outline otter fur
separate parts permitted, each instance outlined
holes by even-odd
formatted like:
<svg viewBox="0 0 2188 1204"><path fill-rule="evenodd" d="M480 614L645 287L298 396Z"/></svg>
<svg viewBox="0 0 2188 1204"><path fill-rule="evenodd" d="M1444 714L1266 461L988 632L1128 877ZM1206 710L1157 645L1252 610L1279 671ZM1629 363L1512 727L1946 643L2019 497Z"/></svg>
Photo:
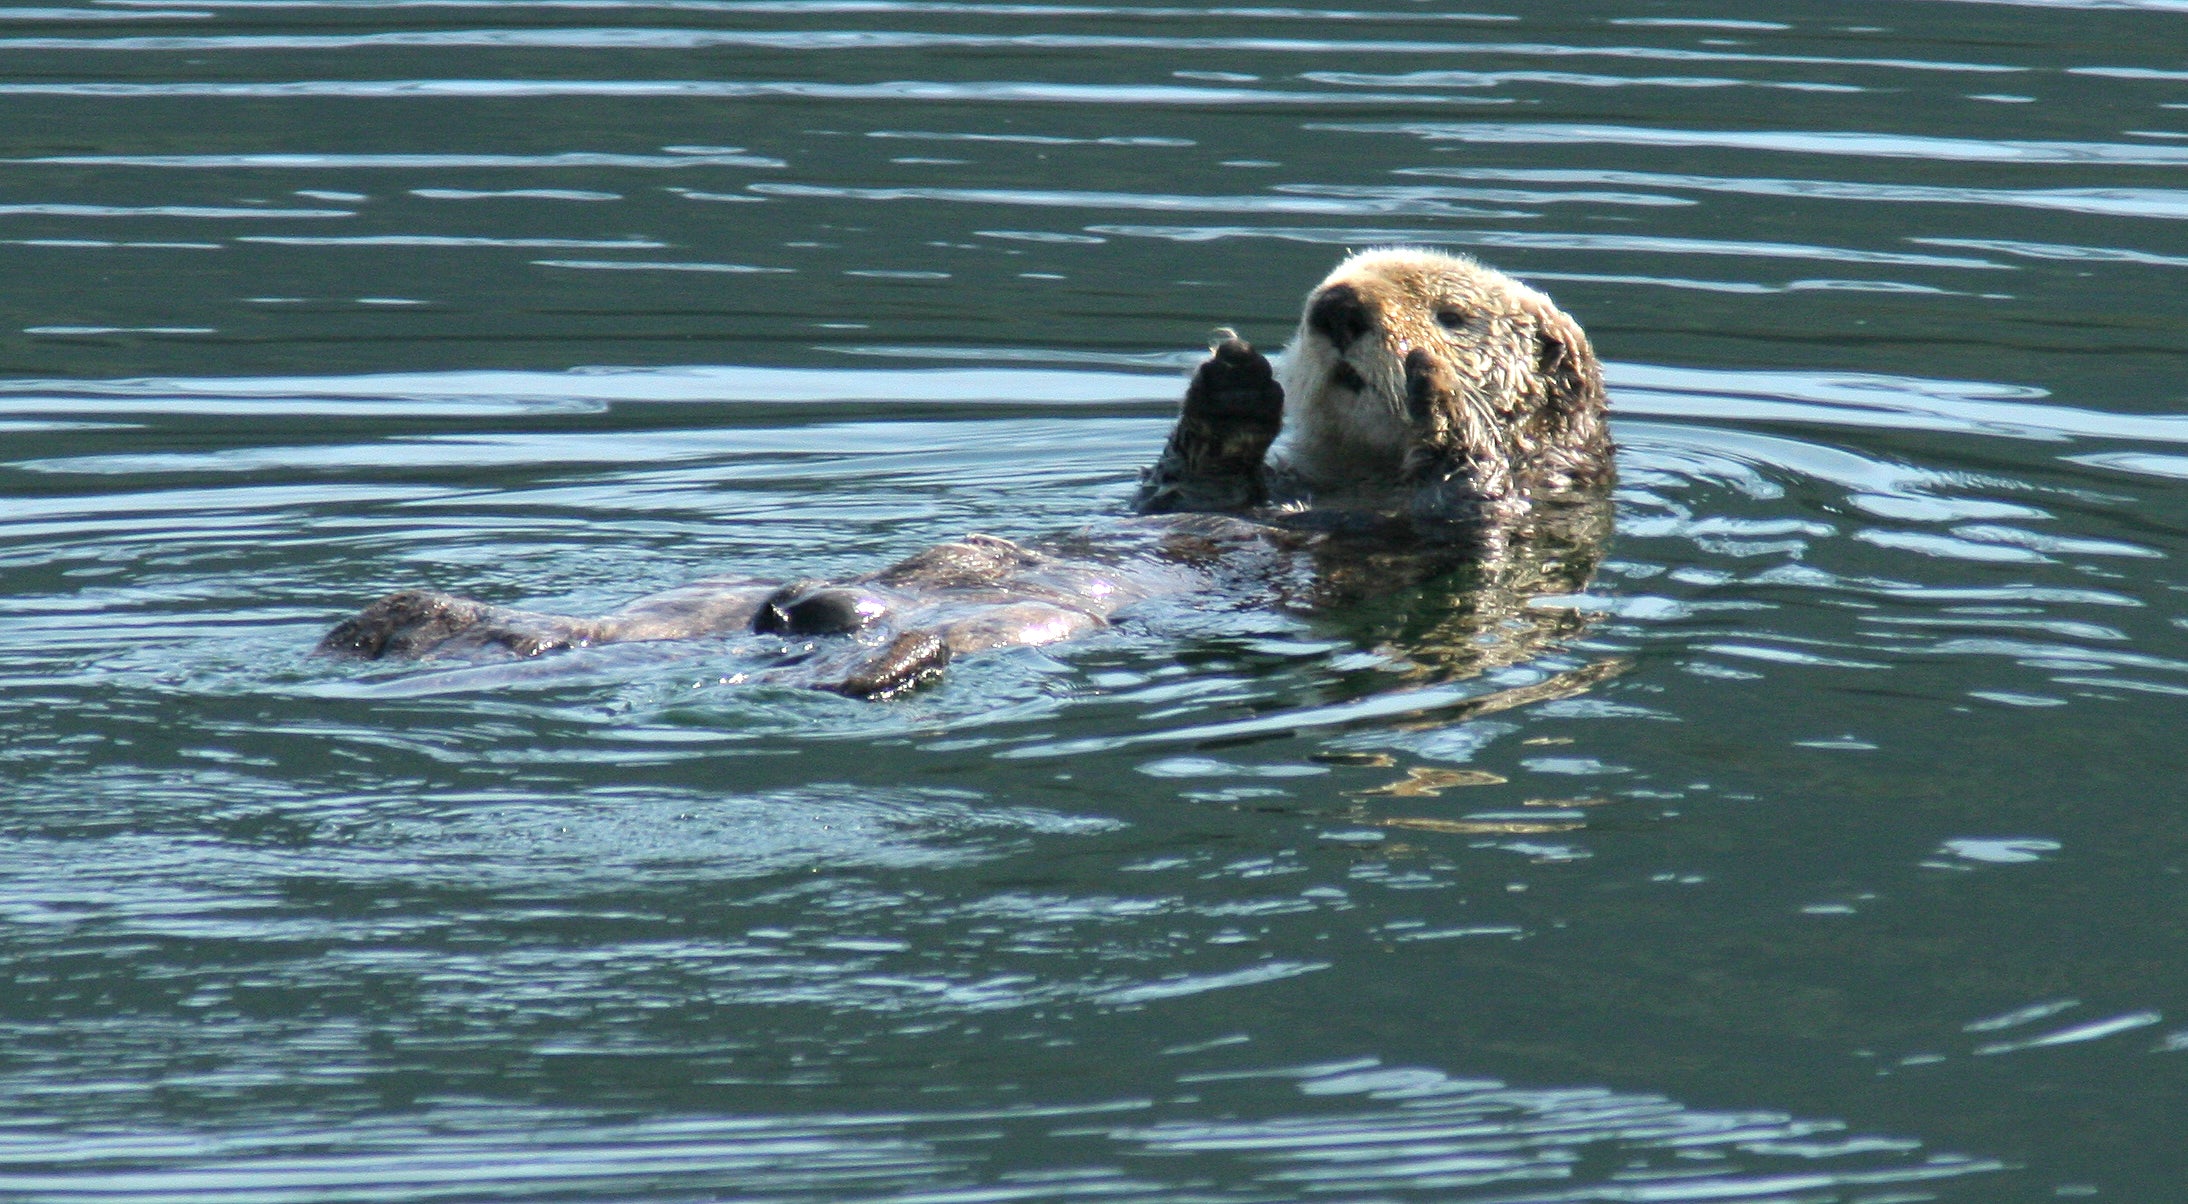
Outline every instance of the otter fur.
<svg viewBox="0 0 2188 1204"><path fill-rule="evenodd" d="M1132 517L1029 546L980 534L931 547L885 569L839 582L708 579L594 619L529 612L417 589L388 596L326 634L319 652L364 659L520 656L603 643L753 633L804 642L781 676L857 697L889 697L935 676L953 657L999 647L1043 645L1101 629L1119 609L1149 597L1207 590L1313 612L1470 570L1441 613L1399 649L1442 676L1517 657L1555 634L1558 624L1515 622L1530 595L1581 588L1602 553L1613 469L1600 366L1582 328L1541 293L1468 258L1425 249L1390 249L1350 256L1308 295L1297 331L1276 365L1235 335L1224 338L1196 370L1163 454L1142 476ZM1493 627L1536 631L1541 638L1482 637Z"/></svg>
<svg viewBox="0 0 2188 1204"><path fill-rule="evenodd" d="M1485 522L1522 513L1532 501L1604 486L1614 471L1600 363L1579 324L1538 291L1466 257L1418 249L1374 250L1346 259L1308 295L1299 325L1271 380L1245 345L1228 339L1201 368L1164 457L1146 475L1137 505L1142 512L1228 510L1273 504L1286 509L1386 510L1433 523ZM1280 395L1284 439L1273 460L1265 459L1277 432L1266 401Z"/></svg>

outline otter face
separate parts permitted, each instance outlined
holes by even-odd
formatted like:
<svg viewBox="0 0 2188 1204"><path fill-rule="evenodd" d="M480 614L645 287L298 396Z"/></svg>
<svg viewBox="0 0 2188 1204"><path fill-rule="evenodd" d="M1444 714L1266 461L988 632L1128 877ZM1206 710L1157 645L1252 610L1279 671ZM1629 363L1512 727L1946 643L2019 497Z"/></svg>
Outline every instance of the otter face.
<svg viewBox="0 0 2188 1204"><path fill-rule="evenodd" d="M1591 464L1607 475L1611 448L1600 417L1604 402L1599 365L1580 327L1540 292L1469 259L1439 252L1407 249L1364 252L1343 262L1308 296L1300 326L1283 357L1287 462L1318 492L1384 491L1404 484L1427 456L1466 468L1486 492L1567 486Z"/></svg>

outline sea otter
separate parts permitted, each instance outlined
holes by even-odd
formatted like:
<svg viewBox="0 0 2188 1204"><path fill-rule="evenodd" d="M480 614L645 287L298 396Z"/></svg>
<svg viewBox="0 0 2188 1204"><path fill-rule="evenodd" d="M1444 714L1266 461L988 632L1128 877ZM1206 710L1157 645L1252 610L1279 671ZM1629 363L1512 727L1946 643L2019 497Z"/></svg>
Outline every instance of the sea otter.
<svg viewBox="0 0 2188 1204"><path fill-rule="evenodd" d="M1581 588L1602 552L1613 463L1600 365L1580 325L1538 291L1470 259L1429 249L1371 250L1346 259L1308 295L1298 328L1276 366L1234 334L1222 339L1192 375L1178 420L1158 461L1143 473L1132 516L1031 545L980 535L928 548L882 570L845 581L705 580L596 618L538 614L415 589L388 596L330 631L318 651L357 658L518 655L611 642L771 632L801 643L787 677L856 697L886 698L927 680L954 656L999 647L1047 644L1097 630L1135 600L1205 590L1310 612L1458 574L1440 613L1394 641L1403 653L1443 674L1515 658L1541 640L1519 637L1530 596Z"/></svg>

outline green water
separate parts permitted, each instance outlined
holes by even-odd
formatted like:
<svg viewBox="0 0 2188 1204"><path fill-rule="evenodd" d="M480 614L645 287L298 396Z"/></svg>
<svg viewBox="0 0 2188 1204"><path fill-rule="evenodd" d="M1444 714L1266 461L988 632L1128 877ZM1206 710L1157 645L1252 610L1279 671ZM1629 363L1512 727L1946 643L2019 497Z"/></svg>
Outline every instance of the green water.
<svg viewBox="0 0 2188 1204"><path fill-rule="evenodd" d="M138 1L0 10L0 1199L35 1201L847 1200L2166 1201L2188 1195L2188 886L2184 268L2188 268L2188 16L2177 4L1359 5L1344 11L1065 4ZM1618 539L1588 593L1539 602L1593 619L1572 641L1481 678L1424 687L1381 641L1435 599L1413 594L1318 619L1151 608L1097 639L964 661L936 688L887 705L738 682L739 642L587 651L482 683L308 657L327 625L400 585L586 613L704 576L854 573L967 530L1036 537L1121 511L1213 326L1279 344L1306 288L1349 248L1403 241L1468 250L1554 293L1608 360L1622 467ZM1585 692L1488 707L1571 673L1608 675Z"/></svg>

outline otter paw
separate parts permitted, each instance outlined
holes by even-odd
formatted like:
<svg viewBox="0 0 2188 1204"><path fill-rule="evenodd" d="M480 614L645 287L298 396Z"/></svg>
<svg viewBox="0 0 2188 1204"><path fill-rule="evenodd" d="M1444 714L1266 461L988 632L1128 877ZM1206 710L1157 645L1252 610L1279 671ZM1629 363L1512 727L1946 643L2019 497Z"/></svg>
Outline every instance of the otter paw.
<svg viewBox="0 0 2188 1204"><path fill-rule="evenodd" d="M1405 406L1409 429L1409 448L1402 471L1406 481L1417 486L1443 481L1461 470L1467 458L1465 434L1466 408L1458 379L1451 369L1428 351L1417 348L1409 352L1404 362Z"/></svg>
<svg viewBox="0 0 2188 1204"><path fill-rule="evenodd" d="M1134 509L1143 514L1251 509L1268 502L1263 462L1281 427L1284 397L1267 359L1233 334L1218 344L1196 370L1161 460L1144 472Z"/></svg>
<svg viewBox="0 0 2188 1204"><path fill-rule="evenodd" d="M1284 396L1267 358L1234 334L1218 344L1196 370L1184 401L1184 417L1217 430L1250 437L1260 436L1263 451L1280 429Z"/></svg>
<svg viewBox="0 0 2188 1204"><path fill-rule="evenodd" d="M1451 437L1454 420L1463 417L1463 402L1459 396L1462 386L1457 376L1448 365L1424 349L1416 348L1408 353L1404 365L1407 416L1411 425L1414 441L1418 443L1435 443L1447 441Z"/></svg>
<svg viewBox="0 0 2188 1204"><path fill-rule="evenodd" d="M912 630L899 635L889 644L860 663L839 682L821 687L852 698L883 700L894 697L927 682L941 673L951 657L950 646L939 633L929 630Z"/></svg>
<svg viewBox="0 0 2188 1204"><path fill-rule="evenodd" d="M1407 508L1418 531L1443 530L1451 524L1480 524L1517 517L1526 511L1526 502L1514 494L1505 436L1468 402L1461 379L1446 362L1422 349L1414 349L1405 359L1406 409L1410 427L1409 446L1401 472L1411 491Z"/></svg>

